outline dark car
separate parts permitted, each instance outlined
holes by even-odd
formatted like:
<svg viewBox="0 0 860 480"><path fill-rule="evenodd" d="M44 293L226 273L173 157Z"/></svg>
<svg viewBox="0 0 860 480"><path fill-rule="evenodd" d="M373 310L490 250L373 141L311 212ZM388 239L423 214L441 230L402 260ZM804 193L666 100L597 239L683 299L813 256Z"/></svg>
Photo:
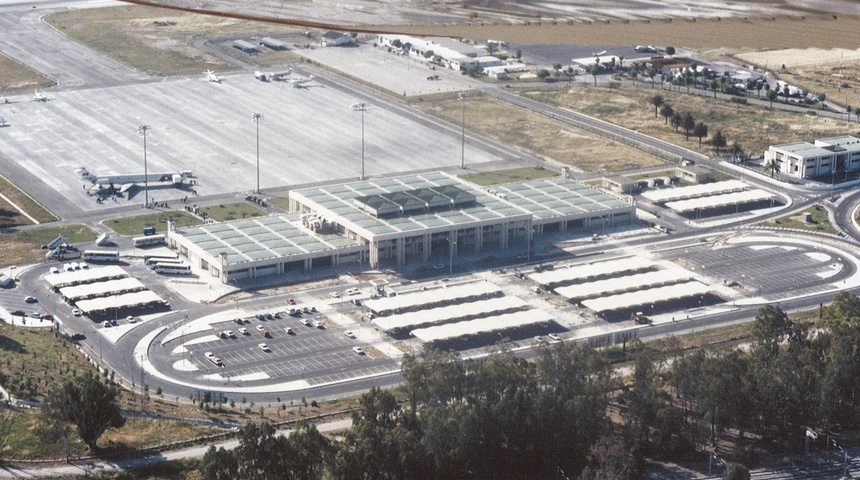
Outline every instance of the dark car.
<svg viewBox="0 0 860 480"><path fill-rule="evenodd" d="M25 316L26 314L24 311L20 310L16 310L12 312L11 311L11 315L16 316Z"/></svg>

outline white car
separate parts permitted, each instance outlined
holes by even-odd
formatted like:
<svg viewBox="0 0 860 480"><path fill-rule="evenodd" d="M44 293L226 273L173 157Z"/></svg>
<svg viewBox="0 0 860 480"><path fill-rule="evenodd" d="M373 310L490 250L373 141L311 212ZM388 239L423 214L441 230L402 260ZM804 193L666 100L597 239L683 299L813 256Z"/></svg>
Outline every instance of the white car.
<svg viewBox="0 0 860 480"><path fill-rule="evenodd" d="M82 315L82 311L78 309L73 309L72 312L74 316L78 317Z"/></svg>
<svg viewBox="0 0 860 480"><path fill-rule="evenodd" d="M357 347L353 347L352 349L355 353L359 355L363 355L365 353L364 351L361 347L355 346Z"/></svg>
<svg viewBox="0 0 860 480"><path fill-rule="evenodd" d="M354 332L350 330L346 330L344 333L347 337L351 338L355 338L355 336Z"/></svg>
<svg viewBox="0 0 860 480"><path fill-rule="evenodd" d="M257 347L266 352L270 352L271 351L267 344L265 343L260 343Z"/></svg>
<svg viewBox="0 0 860 480"><path fill-rule="evenodd" d="M132 323L132 324L137 322L137 318L133 316L127 316L126 320L127 320L128 323Z"/></svg>
<svg viewBox="0 0 860 480"><path fill-rule="evenodd" d="M236 337L233 331L229 330L225 331L224 332L224 333L227 337L232 338L236 338Z"/></svg>
<svg viewBox="0 0 860 480"><path fill-rule="evenodd" d="M294 334L294 332L292 328L290 327L285 327L285 333L292 335Z"/></svg>
<svg viewBox="0 0 860 480"><path fill-rule="evenodd" d="M551 333L548 335L552 340L557 341L561 341L561 337L558 335L554 333Z"/></svg>
<svg viewBox="0 0 860 480"><path fill-rule="evenodd" d="M207 359L212 358L214 357L214 353L212 352L205 352L204 355Z"/></svg>
<svg viewBox="0 0 860 480"><path fill-rule="evenodd" d="M356 288L350 288L345 290L345 293L349 295L356 295L360 294L360 290Z"/></svg>
<svg viewBox="0 0 860 480"><path fill-rule="evenodd" d="M247 328L242 327L238 329L238 332L243 335L249 335L249 330L248 332Z"/></svg>
<svg viewBox="0 0 860 480"><path fill-rule="evenodd" d="M303 325L308 326L312 325L311 324L311 322L309 319L303 318L299 320Z"/></svg>
<svg viewBox="0 0 860 480"><path fill-rule="evenodd" d="M318 320L314 320L313 322L313 326L320 329L324 328L324 324L320 321Z"/></svg>
<svg viewBox="0 0 860 480"><path fill-rule="evenodd" d="M257 331L261 331L265 329L264 328L262 325L256 325L256 327L255 327Z"/></svg>
<svg viewBox="0 0 860 480"><path fill-rule="evenodd" d="M53 274L60 273L60 271L57 267L53 267L50 269L50 273Z"/></svg>
<svg viewBox="0 0 860 480"><path fill-rule="evenodd" d="M337 292L330 292L329 295L332 298L340 298L340 294Z"/></svg>

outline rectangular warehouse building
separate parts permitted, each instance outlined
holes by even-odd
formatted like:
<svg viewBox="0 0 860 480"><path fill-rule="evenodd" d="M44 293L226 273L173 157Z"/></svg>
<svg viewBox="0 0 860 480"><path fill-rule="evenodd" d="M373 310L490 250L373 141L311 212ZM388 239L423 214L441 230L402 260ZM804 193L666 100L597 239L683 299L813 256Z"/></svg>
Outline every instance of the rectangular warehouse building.
<svg viewBox="0 0 860 480"><path fill-rule="evenodd" d="M551 231L584 230L630 223L635 219L635 207L630 197L614 195L563 177L508 184L488 190L443 172L421 174L291 190L289 199L290 213L180 229L169 226L169 244L194 265L227 283L231 280L306 272L315 267L364 262L377 269L383 262L396 266L427 261L436 250L454 257L460 252L471 253L504 250L514 245L529 246L533 235Z"/></svg>

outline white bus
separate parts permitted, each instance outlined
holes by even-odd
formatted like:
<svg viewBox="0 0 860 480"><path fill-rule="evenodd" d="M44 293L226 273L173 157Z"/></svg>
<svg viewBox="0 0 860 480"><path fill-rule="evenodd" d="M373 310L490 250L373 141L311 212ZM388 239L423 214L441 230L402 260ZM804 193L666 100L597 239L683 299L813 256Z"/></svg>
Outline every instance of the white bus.
<svg viewBox="0 0 860 480"><path fill-rule="evenodd" d="M133 238L133 244L135 248L157 245L161 245L166 243L166 237L162 233L157 235L153 235Z"/></svg>
<svg viewBox="0 0 860 480"><path fill-rule="evenodd" d="M155 271L160 274L183 275L191 274L191 266L187 264L180 265L156 265Z"/></svg>
<svg viewBox="0 0 860 480"><path fill-rule="evenodd" d="M87 261L106 262L118 262L120 258L119 251L85 250L82 255L83 260Z"/></svg>
<svg viewBox="0 0 860 480"><path fill-rule="evenodd" d="M181 259L157 259L159 260L154 260L150 262L150 268L155 269L160 266L182 265L186 263Z"/></svg>
<svg viewBox="0 0 860 480"><path fill-rule="evenodd" d="M175 254L165 253L166 254L147 255L143 256L145 265L152 265L156 263L166 261L179 260L179 255Z"/></svg>

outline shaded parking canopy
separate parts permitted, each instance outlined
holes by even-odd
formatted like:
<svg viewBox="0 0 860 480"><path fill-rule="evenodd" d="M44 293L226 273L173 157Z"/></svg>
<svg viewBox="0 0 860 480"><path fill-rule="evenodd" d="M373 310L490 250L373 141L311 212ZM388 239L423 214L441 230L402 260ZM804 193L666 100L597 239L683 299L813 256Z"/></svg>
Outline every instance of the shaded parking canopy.
<svg viewBox="0 0 860 480"><path fill-rule="evenodd" d="M508 314L424 328L413 330L412 335L425 342L430 342L463 336L505 330L550 321L554 317L549 313L542 310L528 310Z"/></svg>
<svg viewBox="0 0 860 480"><path fill-rule="evenodd" d="M403 314L377 318L372 322L384 330L402 329L417 326L478 316L486 316L494 313L523 308L528 303L517 297L499 297L467 303L453 305L437 308L416 311Z"/></svg>
<svg viewBox="0 0 860 480"><path fill-rule="evenodd" d="M739 180L728 180L720 182L693 185L684 187L669 188L649 191L642 193L642 196L656 203L664 203L679 200L690 199L743 191L749 189L749 185Z"/></svg>
<svg viewBox="0 0 860 480"><path fill-rule="evenodd" d="M154 292L147 290L145 291L137 292L114 296L79 301L76 306L85 313L87 313L140 306L151 304L160 303L164 301Z"/></svg>
<svg viewBox="0 0 860 480"><path fill-rule="evenodd" d="M68 300L74 302L81 299L106 296L143 290L147 289L140 281L135 278L124 278L119 279L61 288L59 293Z"/></svg>
<svg viewBox="0 0 860 480"><path fill-rule="evenodd" d="M723 207L748 203L753 203L773 198L776 195L759 189L755 189L739 192L713 196L665 203L666 207L678 212L687 212L704 209Z"/></svg>
<svg viewBox="0 0 860 480"><path fill-rule="evenodd" d="M122 267L115 265L85 269L46 275L44 277L45 281L53 288L58 288L73 285L85 284L107 279L111 279L122 278L128 276L126 272Z"/></svg>
<svg viewBox="0 0 860 480"><path fill-rule="evenodd" d="M626 309L643 305L649 305L660 302L701 295L710 292L710 287L697 281L691 281L682 283L616 295L582 301L584 306L598 313L602 312Z"/></svg>
<svg viewBox="0 0 860 480"><path fill-rule="evenodd" d="M626 276L564 287L555 288L556 293L569 299L584 299L598 296L638 290L684 281L688 281L693 277L689 272L679 269L661 270Z"/></svg>
<svg viewBox="0 0 860 480"><path fill-rule="evenodd" d="M449 302L464 301L470 298L477 298L496 295L502 292L501 288L489 282L477 282L475 283L463 284L441 289L436 289L407 294L401 294L396 296L365 301L365 306L370 310L378 314L400 310L427 308L431 305L439 305Z"/></svg>
<svg viewBox="0 0 860 480"><path fill-rule="evenodd" d="M552 288L556 285L574 282L602 276L650 269L657 265L653 262L641 257L626 257L620 259L584 264L571 265L567 268L557 268L553 270L529 274L530 279L542 285Z"/></svg>

